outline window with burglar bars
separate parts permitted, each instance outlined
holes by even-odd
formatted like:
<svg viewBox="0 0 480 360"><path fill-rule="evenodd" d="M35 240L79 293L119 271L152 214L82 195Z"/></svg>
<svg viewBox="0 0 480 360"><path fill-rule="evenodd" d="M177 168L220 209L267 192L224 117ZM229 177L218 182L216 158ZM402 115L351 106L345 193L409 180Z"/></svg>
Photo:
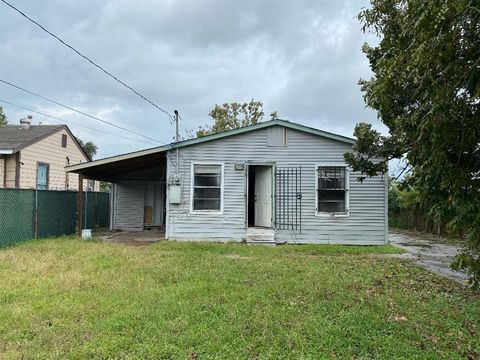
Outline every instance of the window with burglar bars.
<svg viewBox="0 0 480 360"><path fill-rule="evenodd" d="M193 168L193 198L192 211L213 211L217 212L221 211L222 191L222 165L203 165L195 164Z"/></svg>
<svg viewBox="0 0 480 360"><path fill-rule="evenodd" d="M275 173L275 227L279 230L289 230L300 233L302 229L302 198L301 175L301 167L292 167L290 168L276 168Z"/></svg>
<svg viewBox="0 0 480 360"><path fill-rule="evenodd" d="M317 181L317 213L347 213L347 190L348 192L347 170L345 166L319 166L317 169L318 176Z"/></svg>

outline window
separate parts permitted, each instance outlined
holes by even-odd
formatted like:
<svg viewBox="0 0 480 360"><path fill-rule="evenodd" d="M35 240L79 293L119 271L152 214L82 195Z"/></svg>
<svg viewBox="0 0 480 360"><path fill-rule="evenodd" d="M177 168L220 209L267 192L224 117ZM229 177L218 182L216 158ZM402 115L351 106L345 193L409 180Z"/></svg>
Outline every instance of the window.
<svg viewBox="0 0 480 360"><path fill-rule="evenodd" d="M49 181L48 182L49 174L49 165L45 163L37 163L37 189L42 190L46 190L48 189Z"/></svg>
<svg viewBox="0 0 480 360"><path fill-rule="evenodd" d="M62 139L61 146L64 148L68 147L67 146L67 136L66 134L62 134Z"/></svg>
<svg viewBox="0 0 480 360"><path fill-rule="evenodd" d="M222 165L207 165L193 164L193 186L192 209L194 211L221 211L222 191Z"/></svg>
<svg viewBox="0 0 480 360"><path fill-rule="evenodd" d="M344 166L319 166L317 169L317 213L330 213L328 214L337 213L346 214L348 211L347 195L348 189L348 183L347 168Z"/></svg>
<svg viewBox="0 0 480 360"><path fill-rule="evenodd" d="M94 191L94 187L95 183L94 180L87 180L87 185L86 190L89 191Z"/></svg>

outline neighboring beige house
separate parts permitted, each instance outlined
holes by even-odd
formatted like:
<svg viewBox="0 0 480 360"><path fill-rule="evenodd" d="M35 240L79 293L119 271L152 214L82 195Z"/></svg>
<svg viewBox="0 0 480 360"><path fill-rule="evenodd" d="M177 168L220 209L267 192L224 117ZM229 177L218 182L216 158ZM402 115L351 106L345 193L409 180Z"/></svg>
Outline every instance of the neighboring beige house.
<svg viewBox="0 0 480 360"><path fill-rule="evenodd" d="M0 125L0 188L38 189L43 190L78 190L78 175L65 172L65 166L91 161L66 125L30 125L31 117L20 120L20 125ZM84 190L99 191L99 181L86 180L84 184Z"/></svg>

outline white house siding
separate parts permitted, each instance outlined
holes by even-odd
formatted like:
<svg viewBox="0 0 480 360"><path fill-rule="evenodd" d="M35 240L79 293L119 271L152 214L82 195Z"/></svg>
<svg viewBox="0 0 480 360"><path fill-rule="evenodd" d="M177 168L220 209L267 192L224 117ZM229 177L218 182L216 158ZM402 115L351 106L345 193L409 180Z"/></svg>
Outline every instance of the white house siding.
<svg viewBox="0 0 480 360"><path fill-rule="evenodd" d="M67 156L70 161L70 165L88 161L65 129L63 129L21 150L21 161L24 165L21 165L20 182L20 188L36 188L37 162L41 162L49 164L49 184L48 188L51 190L78 190L78 174L68 173L64 169L67 164ZM63 134L68 136L67 145L65 148L61 146ZM99 182L95 181L95 191L99 191ZM84 190L87 186L86 179L84 182Z"/></svg>
<svg viewBox="0 0 480 360"><path fill-rule="evenodd" d="M7 155L4 159L5 163L3 165L2 171L5 171L4 178L5 176L4 182L2 183L2 187L4 183L6 188L15 188L16 182L16 156L17 155L13 154L11 155Z"/></svg>
<svg viewBox="0 0 480 360"><path fill-rule="evenodd" d="M343 153L352 149L349 144L290 129L288 129L288 147L267 147L267 128L179 149L180 164L179 173L181 178L182 198L180 205L168 204L167 219L167 238L179 240L206 240L221 241L225 240L240 241L245 238L245 171L234 171L234 163L239 162L254 161L263 162L274 161L277 168L302 166L302 232L294 234L290 231L278 230L276 236L276 242L304 243L380 244L386 241L386 198L385 193L386 187L384 176L368 178L362 183L355 181L359 174L349 172L350 190L350 213L348 217L323 217L315 215L315 165L319 163L344 163ZM191 166L193 162L224 163L224 179L223 214L190 214L190 196ZM175 172L175 150L168 152L167 177Z"/></svg>
<svg viewBox="0 0 480 360"><path fill-rule="evenodd" d="M152 164L152 168L133 172L122 176L122 178L113 184L112 209L113 209L111 227L116 230L135 231L139 231L143 230L144 220L144 210L146 194L145 190L147 185L154 185L158 187L165 186L165 167ZM160 212L157 216L158 221L156 225L163 223L163 203L158 205Z"/></svg>
<svg viewBox="0 0 480 360"><path fill-rule="evenodd" d="M4 186L5 168L5 155L0 155L0 188L3 188Z"/></svg>

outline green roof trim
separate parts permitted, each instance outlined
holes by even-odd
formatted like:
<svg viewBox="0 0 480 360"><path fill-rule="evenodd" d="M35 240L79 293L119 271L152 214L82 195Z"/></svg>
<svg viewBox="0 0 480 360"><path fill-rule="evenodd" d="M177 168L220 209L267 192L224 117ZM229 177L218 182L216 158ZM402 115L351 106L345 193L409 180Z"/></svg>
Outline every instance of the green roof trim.
<svg viewBox="0 0 480 360"><path fill-rule="evenodd" d="M87 163L83 163L66 167L66 171L77 171L82 169L132 158L166 151L178 148L182 148L220 139L253 131L273 126L281 126L322 137L354 145L355 139L332 133L284 120L280 119L276 119L259 123L245 127L221 132L199 138L197 138L176 142L161 146L138 151L110 157L93 161Z"/></svg>

